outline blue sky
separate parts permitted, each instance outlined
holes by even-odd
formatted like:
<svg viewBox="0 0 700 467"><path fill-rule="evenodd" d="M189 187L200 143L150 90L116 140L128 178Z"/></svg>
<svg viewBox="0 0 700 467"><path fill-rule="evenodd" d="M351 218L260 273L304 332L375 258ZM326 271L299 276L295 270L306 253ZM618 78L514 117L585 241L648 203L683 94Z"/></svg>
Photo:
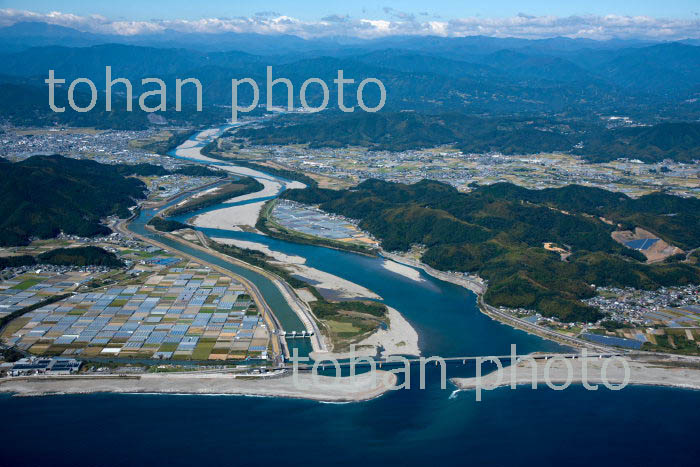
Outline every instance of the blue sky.
<svg viewBox="0 0 700 467"><path fill-rule="evenodd" d="M424 12L447 19L477 16L490 17L507 17L522 13L539 16L549 15L560 16L583 15L643 15L655 17L694 18L700 13L700 0L670 0L661 2L657 0L563 0L554 1L532 0L525 1L507 0L496 1L420 0L341 1L307 0L285 1L277 0L255 1L207 0L203 1L181 0L165 1L151 0L84 1L78 0L0 0L0 7L47 13L53 11L83 15L98 14L111 19L134 20L167 19L195 19L217 17L252 16L259 12L269 11L306 20L318 19L331 14L348 15L352 17L387 18L392 16L384 11L385 7L417 15Z"/></svg>
<svg viewBox="0 0 700 467"><path fill-rule="evenodd" d="M261 2L221 0L118 0L110 1L0 0L0 28L24 21L41 21L93 33L127 35L158 34L170 30L186 33L230 33L291 34L306 38L334 36L358 37L369 39L394 35L431 35L455 37L477 35L501 37L541 38L560 36L603 40L613 38L669 41L689 38L700 39L700 0L562 0L554 1L532 0L523 1L509 0L454 1L440 0L349 0L342 1L302 0L290 1L270 0Z"/></svg>

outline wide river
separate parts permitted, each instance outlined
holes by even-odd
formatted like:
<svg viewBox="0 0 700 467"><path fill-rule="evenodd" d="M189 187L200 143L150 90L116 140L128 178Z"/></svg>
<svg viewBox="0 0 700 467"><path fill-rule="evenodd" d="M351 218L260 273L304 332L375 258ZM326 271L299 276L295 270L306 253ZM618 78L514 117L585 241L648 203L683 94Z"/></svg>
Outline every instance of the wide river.
<svg viewBox="0 0 700 467"><path fill-rule="evenodd" d="M122 465L270 465L274 463L315 465L427 465L434 461L473 465L619 465L663 463L696 464L700 448L693 435L699 412L700 392L666 388L627 387L619 391L587 391L578 385L559 392L540 386L536 391L524 386L512 391L506 388L484 393L482 402L475 402L474 392L453 393L454 388L439 389L437 370L430 368L425 390L418 388L418 370L411 373L412 389L395 391L367 403L327 404L310 401L232 396L122 395L106 394L19 398L0 395L0 408L4 416L4 465L64 465L81 466ZM558 345L495 322L477 310L474 293L420 272L420 282L392 272L383 266L383 260L316 246L294 244L251 233L203 229L209 235L255 241L286 254L304 257L310 266L364 286L381 296L386 304L397 309L417 331L424 356L504 355L516 344L519 353L560 350ZM258 286L285 326L291 329L301 326L274 286L261 275L230 266ZM447 377L473 375L472 366L449 365ZM184 147L203 146L208 140L192 138ZM216 258L194 250L187 251L209 262ZM143 212L134 229L154 212ZM297 340L301 351L308 351L308 343ZM211 139L221 132L208 132ZM171 156L182 156L178 149Z"/></svg>

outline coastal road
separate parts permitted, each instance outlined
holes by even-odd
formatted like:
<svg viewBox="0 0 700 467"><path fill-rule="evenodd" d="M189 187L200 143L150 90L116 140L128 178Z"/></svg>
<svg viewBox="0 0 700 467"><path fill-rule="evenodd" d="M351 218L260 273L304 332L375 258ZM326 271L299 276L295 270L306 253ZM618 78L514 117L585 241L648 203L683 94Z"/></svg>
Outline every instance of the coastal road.
<svg viewBox="0 0 700 467"><path fill-rule="evenodd" d="M464 277L456 277L447 272L436 270L418 261L410 259L382 250L381 255L393 261L423 270L433 277L462 286L471 290L477 295L477 303L481 311L492 318L508 325L560 343L577 347L585 347L600 352L616 352L612 348L591 342L571 336L567 336L543 326L520 319L485 303L482 296L486 291L486 284Z"/></svg>
<svg viewBox="0 0 700 467"><path fill-rule="evenodd" d="M485 303L482 295L478 295L478 304L485 313L500 321L504 322L522 330L528 331L534 334L549 338L555 341L576 347L583 347L592 349L598 352L607 353L615 352L614 349L571 336L567 336L547 328L524 320L513 316L494 307Z"/></svg>

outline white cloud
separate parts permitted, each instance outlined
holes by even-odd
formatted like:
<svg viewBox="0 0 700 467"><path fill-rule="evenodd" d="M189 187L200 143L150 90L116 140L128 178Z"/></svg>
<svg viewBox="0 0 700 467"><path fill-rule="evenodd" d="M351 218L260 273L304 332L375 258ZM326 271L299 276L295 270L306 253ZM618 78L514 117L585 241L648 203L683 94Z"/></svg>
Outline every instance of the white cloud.
<svg viewBox="0 0 700 467"><path fill-rule="evenodd" d="M354 18L348 16L330 15L316 21L306 21L272 12L260 12L252 17L212 18L193 20L166 20L132 21L113 20L97 15L82 16L56 11L46 14L22 10L0 9L0 26L7 26L22 21L41 21L94 33L130 35L159 33L167 29L185 32L213 33L222 32L248 32L267 34L293 34L306 38L330 36L351 36L365 38L373 38L391 35L435 35L455 37L474 35L484 35L500 37L540 38L558 36L577 38L608 39L613 37L670 40L700 37L700 18L688 19L669 19L644 16L595 15L562 17L550 16L534 16L522 13L512 17L502 18L471 17L441 21L418 18L414 15L389 8L384 8L390 19Z"/></svg>

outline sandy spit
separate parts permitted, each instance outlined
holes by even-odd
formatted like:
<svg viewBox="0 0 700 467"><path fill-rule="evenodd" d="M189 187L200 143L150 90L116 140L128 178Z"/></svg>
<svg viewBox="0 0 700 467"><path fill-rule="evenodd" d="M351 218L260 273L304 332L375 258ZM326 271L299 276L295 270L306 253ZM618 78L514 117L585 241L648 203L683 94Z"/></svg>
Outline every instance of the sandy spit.
<svg viewBox="0 0 700 467"><path fill-rule="evenodd" d="M420 352L418 340L418 334L406 319L394 308L387 307L389 324L388 329L380 329L361 342L360 345L369 345L380 346L384 348L381 355L384 358L391 355L401 355L420 356Z"/></svg>
<svg viewBox="0 0 700 467"><path fill-rule="evenodd" d="M628 384L639 385L667 386L683 388L700 389L700 365L690 365L683 366L682 362L673 361L674 365L669 365L670 360L646 357L632 359L624 357L629 369L629 377ZM549 364L549 381L553 384L559 386L565 384L570 376L572 384L579 384L583 382L583 368L585 363L587 370L587 376L586 381L593 384L603 385L602 368L606 360L595 357L591 357L584 359L579 357L575 359L567 359L572 368L570 374L566 363L562 359L536 360L536 380L539 386L546 385L545 374L545 367ZM515 385L532 385L533 375L531 364L523 360L514 367L507 367L503 369L502 378L498 378L498 370L482 377L481 387L488 389L510 385L512 376L515 371ZM625 374L625 367L620 358L610 358L606 372L606 379L610 385L619 385L624 382ZM460 389L475 389L478 385L477 378L454 378L450 380Z"/></svg>
<svg viewBox="0 0 700 467"><path fill-rule="evenodd" d="M256 192L250 193L233 198L226 202L239 202L258 198L274 196L278 194L281 190L282 184L272 181L265 179L258 179L259 182L263 184L264 188L261 190Z"/></svg>
<svg viewBox="0 0 700 467"><path fill-rule="evenodd" d="M331 274L305 265L306 259L302 257L287 255L283 253L272 250L266 245L255 242L224 238L214 237L214 241L221 243L263 252L269 256L275 258L276 264L284 268L289 272L309 280L322 294L324 290L330 291L335 298L348 299L382 299L378 295L369 290L364 287Z"/></svg>
<svg viewBox="0 0 700 467"><path fill-rule="evenodd" d="M195 217L190 221L196 226L206 228L212 228L230 230L238 230L240 225L254 228L261 210L265 202L253 203L230 207L204 213Z"/></svg>
<svg viewBox="0 0 700 467"><path fill-rule="evenodd" d="M305 265L306 259L299 256L288 255L271 249L266 245L255 242L233 239L214 237L214 241L239 247L260 251L275 259L275 264L294 274L310 280L319 291L328 290L333 291L335 296L341 298L363 298L382 299L378 295L363 287L339 277ZM420 355L417 332L403 316L395 309L388 307L388 329L380 329L362 341L357 344L356 356L376 356L379 347L383 347L382 357L393 355ZM312 357L316 359L323 357L341 359L351 357L348 353L313 352Z"/></svg>
<svg viewBox="0 0 700 467"><path fill-rule="evenodd" d="M421 269L431 276L443 281L451 283L468 289L478 295L486 292L486 284L479 276L465 276L437 270L419 261L405 257L399 254L389 252L382 250L380 255L397 263L414 268Z"/></svg>
<svg viewBox="0 0 700 467"><path fill-rule="evenodd" d="M373 399L387 392L391 386L396 384L396 376L379 371L375 382L368 373L352 377L339 378L339 383L334 377L318 376L316 381L311 373L299 373L297 386L292 375L275 378L263 378L249 379L235 378L229 374L206 374L200 375L171 373L155 374L145 374L135 378L106 377L102 376L70 377L53 376L49 377L6 378L0 379L0 392L9 393L22 396L36 396L58 394L119 393L206 394L220 394L294 398L333 402L357 402Z"/></svg>
<svg viewBox="0 0 700 467"><path fill-rule="evenodd" d="M424 280L420 275L420 271L404 264L399 263L391 260L385 260L382 264L383 267L388 270L401 275L412 280L419 282L424 282Z"/></svg>

